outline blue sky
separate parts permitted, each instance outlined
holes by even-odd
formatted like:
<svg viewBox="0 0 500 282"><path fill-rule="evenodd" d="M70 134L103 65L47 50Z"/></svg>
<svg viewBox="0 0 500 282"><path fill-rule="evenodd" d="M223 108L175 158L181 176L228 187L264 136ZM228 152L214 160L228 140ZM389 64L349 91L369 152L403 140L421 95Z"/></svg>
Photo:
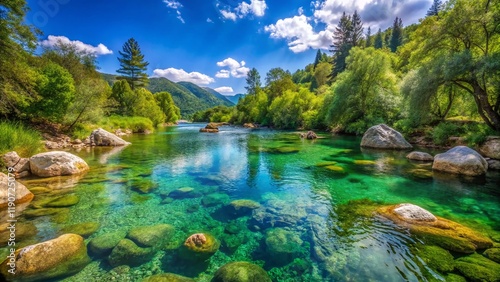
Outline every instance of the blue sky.
<svg viewBox="0 0 500 282"><path fill-rule="evenodd" d="M125 41L131 37L138 41L149 65L148 75L166 77L174 81L188 81L213 88L227 95L244 92L246 72L253 67L257 68L263 79L270 68L279 67L294 71L313 61L318 48L326 52L331 44L333 31L342 12L352 13L355 9L360 13L366 31L369 26L374 31L390 27L396 16L402 17L404 25L418 22L430 7L432 0L331 0L315 1L293 0L122 0L27 0L30 10L25 20L44 32L40 39L40 45L50 46L61 40L96 54L102 72L114 74L119 67L117 56Z"/></svg>

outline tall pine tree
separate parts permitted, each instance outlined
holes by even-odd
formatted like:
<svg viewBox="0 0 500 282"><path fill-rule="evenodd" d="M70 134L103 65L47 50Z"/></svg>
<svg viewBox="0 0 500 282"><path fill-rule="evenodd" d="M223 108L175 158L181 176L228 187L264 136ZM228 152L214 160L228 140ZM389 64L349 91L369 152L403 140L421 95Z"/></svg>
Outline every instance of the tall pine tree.
<svg viewBox="0 0 500 282"><path fill-rule="evenodd" d="M337 27L335 28L333 45L331 45L332 49L330 51L334 53L334 64L332 72L332 77L336 77L340 73L345 70L346 66L346 62L345 61L352 46L352 23L351 16L349 16L344 12L341 18Z"/></svg>
<svg viewBox="0 0 500 282"><path fill-rule="evenodd" d="M380 49L384 47L384 44L383 35L381 30L380 27L375 37L374 44L375 49Z"/></svg>
<svg viewBox="0 0 500 282"><path fill-rule="evenodd" d="M360 40L361 40L363 36L363 25L360 17L356 10L352 16L351 21L351 39L350 39L352 47L360 45Z"/></svg>
<svg viewBox="0 0 500 282"><path fill-rule="evenodd" d="M369 26L367 32L366 36L365 47L367 47L367 48L372 46L373 44L373 40L371 32L371 28Z"/></svg>
<svg viewBox="0 0 500 282"><path fill-rule="evenodd" d="M392 32L390 40L390 48L392 52L396 52L397 48L402 45L403 37L403 28L402 19L397 17L396 18L393 25Z"/></svg>
<svg viewBox="0 0 500 282"><path fill-rule="evenodd" d="M438 16L438 15L442 8L442 1L440 0L434 0L432 5L427 12L426 16Z"/></svg>
<svg viewBox="0 0 500 282"><path fill-rule="evenodd" d="M251 95L255 95L261 88L261 78L259 73L256 68L252 68L247 74L247 76L246 80L247 86L245 86L246 91L247 89L247 94Z"/></svg>
<svg viewBox="0 0 500 282"><path fill-rule="evenodd" d="M124 52L120 51L121 58L118 58L121 68L116 71L123 75L117 78L119 79L123 79L127 81L132 89L134 89L137 87L142 87L146 86L149 80L147 75L145 72L149 63L144 60L144 56L142 53L138 43L134 38L130 38L123 46L123 51Z"/></svg>
<svg viewBox="0 0 500 282"><path fill-rule="evenodd" d="M315 69L317 65L321 62L322 58L322 54L321 50L318 49L315 59L313 67L313 69Z"/></svg>

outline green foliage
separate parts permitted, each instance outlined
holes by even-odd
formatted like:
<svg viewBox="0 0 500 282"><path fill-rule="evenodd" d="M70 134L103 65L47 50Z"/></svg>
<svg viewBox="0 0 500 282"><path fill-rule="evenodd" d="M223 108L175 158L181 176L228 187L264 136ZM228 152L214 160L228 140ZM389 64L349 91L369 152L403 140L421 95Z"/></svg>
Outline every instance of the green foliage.
<svg viewBox="0 0 500 282"><path fill-rule="evenodd" d="M173 123L177 122L180 118L180 110L175 104L171 96L168 92L161 92L154 94L154 96L158 105L162 111L165 115L165 122L172 123Z"/></svg>
<svg viewBox="0 0 500 282"><path fill-rule="evenodd" d="M133 115L133 108L135 104L137 98L135 94L132 90L129 84L126 80L119 80L113 85L111 97L115 102L116 106L116 113L120 115L128 116Z"/></svg>
<svg viewBox="0 0 500 282"><path fill-rule="evenodd" d="M76 88L75 98L69 106L65 118L66 121L69 125L69 131L76 124L80 122L88 122L95 123L105 115L105 107L108 103L107 102L112 92L111 88L104 80L95 78L93 79L87 79L81 82Z"/></svg>
<svg viewBox="0 0 500 282"><path fill-rule="evenodd" d="M132 109L132 116L146 117L146 118L150 119L155 127L161 124L165 121L165 115L160 107L157 103L153 94L144 88L139 88L134 91L136 98L134 105Z"/></svg>
<svg viewBox="0 0 500 282"><path fill-rule="evenodd" d="M147 75L145 72L149 63L144 60L144 56L141 51L140 47L138 43L134 38L130 38L123 46L123 53L121 50L119 53L122 58L118 58L120 64L120 68L116 71L124 76L118 77L127 81L130 85L133 90L137 87L143 87L147 85L149 80Z"/></svg>
<svg viewBox="0 0 500 282"><path fill-rule="evenodd" d="M433 0L433 4L432 5L427 12L426 16L438 16L439 12L442 10L443 6L442 1L440 0Z"/></svg>
<svg viewBox="0 0 500 282"><path fill-rule="evenodd" d="M458 135L460 128L459 126L453 123L449 123L443 122L438 125L433 129L431 135L432 133L433 142L438 145L445 145L447 144L450 137L454 136L458 136Z"/></svg>
<svg viewBox="0 0 500 282"><path fill-rule="evenodd" d="M361 134L368 128L374 124L383 122L388 123L393 123L399 116L399 110L401 102L396 86L397 82L396 77L391 66L391 59L390 54L384 51L371 48L362 49L358 48L353 48L348 59L348 69L338 77L336 82L332 89L331 98L325 98L330 103L325 103L326 111L326 123L332 127L341 126L348 132Z"/></svg>
<svg viewBox="0 0 500 282"><path fill-rule="evenodd" d="M0 121L0 156L10 151L15 151L22 157L30 157L35 154L39 152L43 149L40 133L33 129L29 128L18 122Z"/></svg>
<svg viewBox="0 0 500 282"><path fill-rule="evenodd" d="M381 29L380 28L375 36L374 43L374 48L376 49L380 49L384 47L383 36Z"/></svg>
<svg viewBox="0 0 500 282"><path fill-rule="evenodd" d="M28 108L28 112L35 118L43 118L55 122L61 122L71 102L73 101L75 93L74 80L69 72L58 64L49 62L40 70L40 75L36 86L36 90L39 96Z"/></svg>
<svg viewBox="0 0 500 282"><path fill-rule="evenodd" d="M478 146L482 144L486 141L488 136L494 135L498 133L496 132L489 127L483 123L471 123L466 126L465 131L465 140L470 147Z"/></svg>
<svg viewBox="0 0 500 282"><path fill-rule="evenodd" d="M402 19L397 17L396 18L393 25L390 42L390 48L392 52L396 52L397 48L402 45L403 37L403 28Z"/></svg>
<svg viewBox="0 0 500 282"><path fill-rule="evenodd" d="M256 94L252 95L247 95L240 100L236 107L237 113L234 117L234 121L239 124L248 123L257 123L268 124L267 116L268 98L267 94L263 90L259 90Z"/></svg>
<svg viewBox="0 0 500 282"><path fill-rule="evenodd" d="M142 133L146 131L153 131L154 127L153 123L149 118L141 117L126 117L113 115L109 117L103 118L97 125L102 128L111 132L117 129L129 129L136 133ZM87 136L91 133L89 132L86 136Z"/></svg>
<svg viewBox="0 0 500 282"><path fill-rule="evenodd" d="M246 82L247 86L245 86L246 91L247 89L247 94L254 94L258 92L261 88L261 78L259 73L256 68L251 68L247 75Z"/></svg>
<svg viewBox="0 0 500 282"><path fill-rule="evenodd" d="M273 125L280 128L290 129L314 126L318 113L317 109L320 101L315 95L305 88L301 88L298 92L287 90L280 96L273 100L269 108L269 115Z"/></svg>
<svg viewBox="0 0 500 282"><path fill-rule="evenodd" d="M212 108L205 111L201 111L194 114L192 120L195 122L228 122L233 118L234 108L227 107L223 106L219 106Z"/></svg>

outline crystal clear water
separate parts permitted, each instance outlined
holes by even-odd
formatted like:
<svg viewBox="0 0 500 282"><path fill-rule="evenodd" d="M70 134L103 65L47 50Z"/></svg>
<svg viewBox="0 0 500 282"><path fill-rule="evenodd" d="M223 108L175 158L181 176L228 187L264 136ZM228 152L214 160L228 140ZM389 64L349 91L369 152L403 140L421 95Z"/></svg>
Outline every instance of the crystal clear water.
<svg viewBox="0 0 500 282"><path fill-rule="evenodd" d="M87 222L99 222L99 229L85 241L105 233L162 223L174 225L176 232L168 247L156 252L149 261L140 266L112 271L105 258L95 258L83 271L63 281L138 281L151 275L166 272L175 273L194 278L199 281L209 281L219 267L231 261L250 261L263 267L275 281L444 281L444 276L429 268L412 250L418 241L406 231L386 221L353 212L357 203L368 203L367 199L380 204L414 203L437 215L456 221L496 238L500 238L500 177L498 173L488 173L485 177L469 178L433 173L430 164L412 163L405 159L407 152L359 150L360 138L322 134L320 139L312 141L300 139L297 133L267 130L250 130L233 127L222 127L219 134L198 133L203 125L190 124L166 128L150 135L135 135L127 138L133 144L123 149L98 148L77 153L89 163L91 171L81 178L26 181L27 187L51 187L51 192L35 189L36 200L20 215L19 221L36 226L37 233L22 240L21 244L27 245L56 237L64 227ZM222 243L218 252L205 262L191 263L178 259L176 250L190 234L208 232ZM37 204L54 197L69 194L78 196L79 203L46 216L29 216ZM227 213L227 204L237 199L250 199L260 204L260 208L246 214ZM167 197L168 193L182 187L192 187L197 195L193 198L173 199ZM216 198L216 202L208 205L206 200Z"/></svg>

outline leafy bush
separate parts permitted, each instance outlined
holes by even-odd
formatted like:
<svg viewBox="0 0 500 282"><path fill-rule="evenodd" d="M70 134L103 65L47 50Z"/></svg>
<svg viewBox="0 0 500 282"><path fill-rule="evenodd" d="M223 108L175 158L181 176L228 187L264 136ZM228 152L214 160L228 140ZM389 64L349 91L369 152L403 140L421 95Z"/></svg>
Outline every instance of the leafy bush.
<svg viewBox="0 0 500 282"><path fill-rule="evenodd" d="M36 131L23 125L22 123L14 122L0 121L0 155L10 151L16 151L20 156L25 157L29 157L41 151L43 147L41 142L41 138L40 134Z"/></svg>
<svg viewBox="0 0 500 282"><path fill-rule="evenodd" d="M153 132L154 128L153 122L149 118L141 117L131 117L113 116L109 116L111 117L104 118L99 124L102 128L109 131L113 131L117 129L129 129L136 133L141 133L147 130Z"/></svg>
<svg viewBox="0 0 500 282"><path fill-rule="evenodd" d="M468 145L472 147L480 145L485 142L488 136L490 135L494 135L498 134L485 124L483 123L473 123L466 126L466 130L465 139Z"/></svg>
<svg viewBox="0 0 500 282"><path fill-rule="evenodd" d="M436 126L433 130L431 134L432 136L433 142L438 145L443 145L447 144L449 137L455 136L459 136L461 131L459 126L453 123L443 122Z"/></svg>

